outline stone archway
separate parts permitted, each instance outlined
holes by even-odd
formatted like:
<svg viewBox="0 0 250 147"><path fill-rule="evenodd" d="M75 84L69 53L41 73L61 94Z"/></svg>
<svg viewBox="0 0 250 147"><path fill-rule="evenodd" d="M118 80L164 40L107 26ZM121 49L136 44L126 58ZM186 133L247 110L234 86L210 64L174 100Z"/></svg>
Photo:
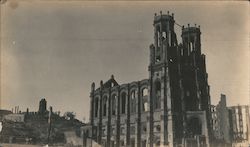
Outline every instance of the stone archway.
<svg viewBox="0 0 250 147"><path fill-rule="evenodd" d="M197 135L202 135L202 123L198 117L192 117L188 119L187 124L187 132L189 137L193 137Z"/></svg>

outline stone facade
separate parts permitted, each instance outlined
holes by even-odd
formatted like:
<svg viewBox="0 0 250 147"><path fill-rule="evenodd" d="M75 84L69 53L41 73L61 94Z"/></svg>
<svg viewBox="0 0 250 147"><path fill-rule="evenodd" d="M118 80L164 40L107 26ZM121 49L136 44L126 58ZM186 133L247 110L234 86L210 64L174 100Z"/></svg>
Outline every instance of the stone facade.
<svg viewBox="0 0 250 147"><path fill-rule="evenodd" d="M219 122L219 120L216 107L215 105L211 105L211 109L212 121L212 126L213 136L215 139L220 138L220 126L218 120Z"/></svg>
<svg viewBox="0 0 250 147"><path fill-rule="evenodd" d="M125 84L118 84L112 75L110 79L106 82L100 82L100 87L96 88L93 82L90 97L91 100L90 121L89 125L93 128L91 138L95 141L103 146L110 147L129 146L133 147L160 146L168 146L170 147L177 146L193 144L203 146L209 146L209 138L211 134L211 120L209 86L206 80L208 76L206 72L205 55L201 54L200 27L194 26L182 27L182 43L178 45L176 34L174 30L175 22L173 14L162 14L162 11L159 15L155 14L153 26L154 26L154 43L149 47L150 51L150 62L148 70L150 78Z"/></svg>

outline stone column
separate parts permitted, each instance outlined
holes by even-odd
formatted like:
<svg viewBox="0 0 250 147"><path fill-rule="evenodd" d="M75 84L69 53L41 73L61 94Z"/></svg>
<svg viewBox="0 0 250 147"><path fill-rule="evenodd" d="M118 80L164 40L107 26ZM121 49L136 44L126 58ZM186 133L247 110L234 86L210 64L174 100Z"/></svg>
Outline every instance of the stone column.
<svg viewBox="0 0 250 147"><path fill-rule="evenodd" d="M150 99L149 97L150 101L149 99L150 109L150 113L148 123L150 123L146 126L148 126L149 134L149 138L148 136L149 140L148 138L149 147L153 147L153 140L154 134L153 130L154 131L153 129L154 125L153 120L154 106L153 93L152 95L153 91L153 68L152 63L149 68L150 68L150 76L149 74L150 80Z"/></svg>
<svg viewBox="0 0 250 147"><path fill-rule="evenodd" d="M137 142L137 147L140 147L141 145L141 93L140 82L138 82L137 87L138 85L137 95L138 93L137 100L138 104L137 102L138 114L137 112L138 116L138 119L136 123L137 123L136 134L137 134L136 138Z"/></svg>
<svg viewBox="0 0 250 147"><path fill-rule="evenodd" d="M126 135L126 146L129 147L130 145L130 86L128 83L128 88L127 89L128 93L127 97L128 95L127 100L128 104L127 102L128 105L127 106L127 119L126 124L127 122L127 127L126 132L127 130Z"/></svg>
<svg viewBox="0 0 250 147"><path fill-rule="evenodd" d="M91 125L93 125L94 115L94 97L95 83L93 82L91 87L90 100L90 116L89 114L90 118L89 117L90 120Z"/></svg>
<svg viewBox="0 0 250 147"><path fill-rule="evenodd" d="M116 134L116 147L120 147L120 87L118 87L117 100L117 119Z"/></svg>
<svg viewBox="0 0 250 147"><path fill-rule="evenodd" d="M109 89L109 93L108 104L108 117L107 132L107 147L110 147L110 143L111 133L111 118L112 114L111 113L111 97L112 99L111 94L111 89Z"/></svg>
<svg viewBox="0 0 250 147"><path fill-rule="evenodd" d="M165 134L167 130L165 127L165 115L164 110L166 110L166 108L164 107L166 107L165 103L166 93L165 89L166 85L165 79L166 79L165 71L165 67L162 68L163 75L161 76L164 76L160 78L164 80L161 80L161 95L160 99L161 103L160 106L161 104L160 109L162 110L160 114L160 142L161 146L164 146L166 143L166 136Z"/></svg>
<svg viewBox="0 0 250 147"><path fill-rule="evenodd" d="M103 85L103 81L101 81L100 84L100 92L99 107L99 115L98 113L99 121L98 131L99 129L98 133L99 131L98 138L98 143L101 144L102 138L102 95Z"/></svg>
<svg viewBox="0 0 250 147"><path fill-rule="evenodd" d="M151 117L149 113L147 116L147 120L146 127L147 129L146 138L147 136L146 141L147 147L148 147L149 144L150 146L150 140L151 134L149 133L151 133L150 129L151 123L150 122L151 118L149 117Z"/></svg>
<svg viewBox="0 0 250 147"><path fill-rule="evenodd" d="M168 68L166 67L166 93L167 109L167 114L166 118L167 116L166 122L167 120L166 124L167 122L167 138L166 138L168 142L169 147L173 147L173 127L172 112L172 108L171 104L172 104L171 96L170 81L169 77Z"/></svg>

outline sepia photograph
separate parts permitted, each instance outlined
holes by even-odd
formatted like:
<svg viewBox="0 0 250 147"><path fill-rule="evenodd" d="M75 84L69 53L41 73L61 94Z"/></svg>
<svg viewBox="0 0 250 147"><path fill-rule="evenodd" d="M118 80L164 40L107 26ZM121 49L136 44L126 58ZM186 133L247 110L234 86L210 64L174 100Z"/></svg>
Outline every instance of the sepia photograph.
<svg viewBox="0 0 250 147"><path fill-rule="evenodd" d="M0 0L0 147L250 147L250 57L250 17L248 1L104 1L64 0Z"/></svg>

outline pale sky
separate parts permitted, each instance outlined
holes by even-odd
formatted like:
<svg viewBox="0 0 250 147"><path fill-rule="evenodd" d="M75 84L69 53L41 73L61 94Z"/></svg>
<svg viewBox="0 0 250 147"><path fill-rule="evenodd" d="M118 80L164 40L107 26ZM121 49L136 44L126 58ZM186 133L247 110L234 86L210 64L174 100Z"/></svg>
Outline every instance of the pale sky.
<svg viewBox="0 0 250 147"><path fill-rule="evenodd" d="M31 111L37 111L39 101L43 96L48 100L48 106L53 106L53 110L62 112L69 111L75 111L80 121L84 117L88 118L89 112L89 96L91 83L95 82L98 87L100 80L107 81L112 73L119 84L132 82L148 78L149 46L153 41L153 17L155 12L159 13L160 11L174 13L176 22L181 25L196 24L201 26L201 39L202 51L206 56L208 79L211 90L211 99L213 104L217 104L221 93L226 94L228 105L249 104L249 2L243 2L154 2L106 2L74 1L68 2L50 1L10 0L1 6L1 109L10 109L18 105L23 112L28 106ZM181 30L177 25L175 29L178 37L178 43L181 43L180 34Z"/></svg>

